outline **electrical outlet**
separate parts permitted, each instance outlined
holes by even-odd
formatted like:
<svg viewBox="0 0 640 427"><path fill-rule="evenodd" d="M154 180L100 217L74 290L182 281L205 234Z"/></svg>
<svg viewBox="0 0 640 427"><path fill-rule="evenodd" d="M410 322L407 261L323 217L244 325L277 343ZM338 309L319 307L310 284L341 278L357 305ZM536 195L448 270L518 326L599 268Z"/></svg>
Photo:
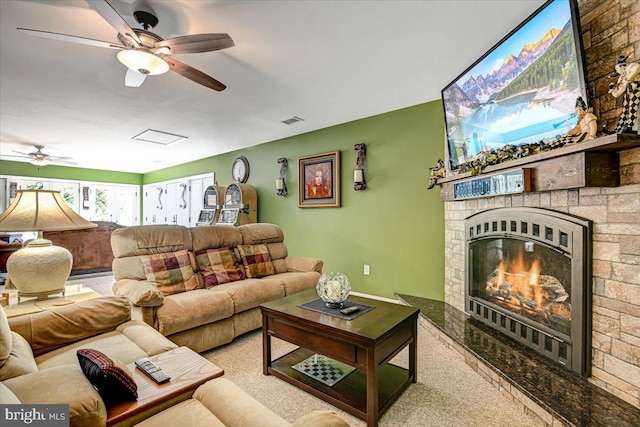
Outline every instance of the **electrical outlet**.
<svg viewBox="0 0 640 427"><path fill-rule="evenodd" d="M370 265L366 264L364 266L364 275L369 275L370 273Z"/></svg>

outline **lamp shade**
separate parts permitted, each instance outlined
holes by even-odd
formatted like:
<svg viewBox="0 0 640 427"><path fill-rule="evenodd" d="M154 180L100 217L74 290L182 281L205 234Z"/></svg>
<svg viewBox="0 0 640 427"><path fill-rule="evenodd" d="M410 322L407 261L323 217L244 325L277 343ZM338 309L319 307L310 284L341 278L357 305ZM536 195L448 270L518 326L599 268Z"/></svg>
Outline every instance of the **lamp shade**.
<svg viewBox="0 0 640 427"><path fill-rule="evenodd" d="M0 216L0 231L6 232L53 231L73 230L97 227L97 225L86 220L77 214L69 207L61 196L59 191L39 190L19 190L14 200Z"/></svg>
<svg viewBox="0 0 640 427"><path fill-rule="evenodd" d="M158 56L144 50L137 50L134 49L130 50L121 50L117 55L118 60L127 67L132 70L147 75L155 75L164 73L169 70L169 64Z"/></svg>
<svg viewBox="0 0 640 427"><path fill-rule="evenodd" d="M6 289L13 287L18 289L18 300L22 296L34 296L40 298L45 298L49 295L59 293L64 294L64 287L72 266L72 255L67 249L53 245L50 241L42 238L42 231L58 231L91 228L98 225L85 220L77 214L66 204L59 191L37 190L18 190L15 198L8 208L0 215L0 231L7 232L30 231L38 231L39 238L31 241L23 248L13 253L7 260L6 266L8 274Z"/></svg>

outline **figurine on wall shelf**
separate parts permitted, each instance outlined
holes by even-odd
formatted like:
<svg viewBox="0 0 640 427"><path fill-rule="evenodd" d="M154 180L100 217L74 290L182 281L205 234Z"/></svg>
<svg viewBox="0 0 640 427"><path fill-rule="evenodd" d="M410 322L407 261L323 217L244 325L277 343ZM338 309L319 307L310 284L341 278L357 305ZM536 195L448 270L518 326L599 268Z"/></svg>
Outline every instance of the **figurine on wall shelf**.
<svg viewBox="0 0 640 427"><path fill-rule="evenodd" d="M577 136L577 140L573 142L579 142L591 140L595 138L597 131L597 117L592 113L593 109L588 107L582 97L577 97L575 107L578 117L578 123L574 128L567 132L567 136Z"/></svg>
<svg viewBox="0 0 640 427"><path fill-rule="evenodd" d="M430 172L430 176L429 183L426 189L431 189L437 184L437 180L446 176L446 170L444 162L442 159L438 159L435 166L429 168Z"/></svg>
<svg viewBox="0 0 640 427"><path fill-rule="evenodd" d="M613 78L618 77L616 83L609 84L609 93L616 98L622 97L623 105L623 109L619 120L613 133L638 133L638 119L640 107L640 63L634 62L627 64L627 56L619 56L614 67L614 73L609 76Z"/></svg>
<svg viewBox="0 0 640 427"><path fill-rule="evenodd" d="M575 111L578 117L577 125L563 136L559 136L548 141L547 144L550 148L558 148L565 145L577 143L594 139L597 132L597 118L592 112L592 108L587 108L587 105L581 96L576 99Z"/></svg>

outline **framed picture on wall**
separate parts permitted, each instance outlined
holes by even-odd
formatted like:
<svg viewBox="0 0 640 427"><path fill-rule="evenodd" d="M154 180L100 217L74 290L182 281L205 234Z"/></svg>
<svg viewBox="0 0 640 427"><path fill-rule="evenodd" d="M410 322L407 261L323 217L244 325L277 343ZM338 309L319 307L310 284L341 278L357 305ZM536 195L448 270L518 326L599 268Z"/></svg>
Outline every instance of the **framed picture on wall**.
<svg viewBox="0 0 640 427"><path fill-rule="evenodd" d="M303 208L313 208L340 207L340 150L328 152L298 158L298 196L299 200L298 207Z"/></svg>

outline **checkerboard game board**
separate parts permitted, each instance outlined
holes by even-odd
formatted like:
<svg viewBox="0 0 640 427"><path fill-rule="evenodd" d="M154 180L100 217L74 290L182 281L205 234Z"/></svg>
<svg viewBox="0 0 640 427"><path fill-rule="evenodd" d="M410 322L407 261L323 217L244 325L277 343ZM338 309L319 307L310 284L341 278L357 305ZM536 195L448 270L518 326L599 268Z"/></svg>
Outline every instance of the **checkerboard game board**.
<svg viewBox="0 0 640 427"><path fill-rule="evenodd" d="M348 365L319 354L315 354L293 366L292 368L328 386L332 386L338 382L350 373L354 371L354 367Z"/></svg>

